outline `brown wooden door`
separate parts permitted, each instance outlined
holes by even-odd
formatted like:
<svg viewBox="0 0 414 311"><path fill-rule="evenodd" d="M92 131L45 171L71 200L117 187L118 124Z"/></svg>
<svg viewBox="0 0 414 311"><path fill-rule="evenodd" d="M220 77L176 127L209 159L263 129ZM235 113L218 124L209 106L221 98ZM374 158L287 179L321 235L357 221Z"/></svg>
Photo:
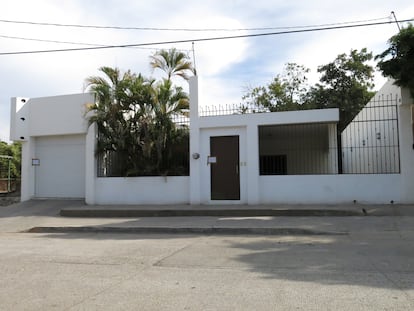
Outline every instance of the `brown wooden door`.
<svg viewBox="0 0 414 311"><path fill-rule="evenodd" d="M218 137L210 137L210 155L211 177L211 200L240 200L240 186L239 163L239 136L220 136Z"/></svg>

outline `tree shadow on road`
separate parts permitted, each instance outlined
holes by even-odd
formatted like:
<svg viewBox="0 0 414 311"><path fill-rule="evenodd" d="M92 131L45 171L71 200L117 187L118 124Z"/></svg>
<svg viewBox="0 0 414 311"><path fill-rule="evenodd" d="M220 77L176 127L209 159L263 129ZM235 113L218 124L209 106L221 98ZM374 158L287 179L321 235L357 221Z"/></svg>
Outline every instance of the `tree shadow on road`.
<svg viewBox="0 0 414 311"><path fill-rule="evenodd" d="M233 259L246 265L250 271L260 274L264 279L282 279L300 282L314 282L322 284L354 285L405 290L414 289L414 264L413 260L414 252L411 241L399 239L395 234L391 237L381 234L366 238L359 236L292 237L249 239L239 242L229 242L228 246L236 249L238 253Z"/></svg>

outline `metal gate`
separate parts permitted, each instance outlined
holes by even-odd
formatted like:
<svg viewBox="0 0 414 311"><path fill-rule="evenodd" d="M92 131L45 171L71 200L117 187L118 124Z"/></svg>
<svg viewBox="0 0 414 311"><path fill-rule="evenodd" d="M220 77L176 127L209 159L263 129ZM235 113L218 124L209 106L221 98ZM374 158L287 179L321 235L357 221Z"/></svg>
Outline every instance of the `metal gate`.
<svg viewBox="0 0 414 311"><path fill-rule="evenodd" d="M0 193L8 193L13 191L12 187L11 168L11 162L13 158L14 157L4 155L0 155Z"/></svg>

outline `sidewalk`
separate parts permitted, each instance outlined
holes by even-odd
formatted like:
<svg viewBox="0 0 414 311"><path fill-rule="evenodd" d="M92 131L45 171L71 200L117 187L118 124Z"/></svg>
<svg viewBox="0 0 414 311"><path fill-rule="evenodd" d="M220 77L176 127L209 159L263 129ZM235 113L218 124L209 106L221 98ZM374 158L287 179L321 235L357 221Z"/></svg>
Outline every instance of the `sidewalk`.
<svg viewBox="0 0 414 311"><path fill-rule="evenodd" d="M335 206L309 205L243 206L100 206L86 206L83 201L63 200L34 200L0 208L0 232L51 232L56 233L79 232L102 233L106 232L117 233L216 234L301 235L321 235L332 234L339 235L348 234L353 232L414 231L414 205L339 205ZM59 215L67 213L78 217L64 217ZM79 217L83 213L89 217Z"/></svg>

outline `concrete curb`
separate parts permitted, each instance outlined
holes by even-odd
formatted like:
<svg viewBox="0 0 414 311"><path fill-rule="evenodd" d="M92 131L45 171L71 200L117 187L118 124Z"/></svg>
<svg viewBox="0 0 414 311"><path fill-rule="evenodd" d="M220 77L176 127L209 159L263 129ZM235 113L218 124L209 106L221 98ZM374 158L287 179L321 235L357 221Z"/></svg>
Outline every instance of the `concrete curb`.
<svg viewBox="0 0 414 311"><path fill-rule="evenodd" d="M331 209L233 209L160 209L109 209L105 208L101 209L79 208L65 208L60 210L60 216L69 217L100 218L144 217L198 217L202 216L211 217L260 217L267 216L280 217L284 216L291 217L335 217L358 216L362 216L366 215L363 211Z"/></svg>
<svg viewBox="0 0 414 311"><path fill-rule="evenodd" d="M345 232L321 231L299 228L240 228L218 227L199 228L193 227L116 227L94 226L63 226L61 227L35 227L23 232L28 233L109 233L144 234L190 234L213 235L346 235L349 233Z"/></svg>

